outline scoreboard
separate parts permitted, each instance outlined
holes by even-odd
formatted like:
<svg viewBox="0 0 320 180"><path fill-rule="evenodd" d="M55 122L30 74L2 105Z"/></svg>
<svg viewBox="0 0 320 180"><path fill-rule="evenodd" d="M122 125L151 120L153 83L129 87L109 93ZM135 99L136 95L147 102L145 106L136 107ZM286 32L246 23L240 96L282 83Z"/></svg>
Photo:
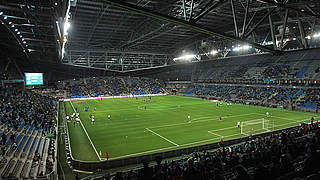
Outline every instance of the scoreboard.
<svg viewBox="0 0 320 180"><path fill-rule="evenodd" d="M43 73L25 73L25 85L43 85Z"/></svg>

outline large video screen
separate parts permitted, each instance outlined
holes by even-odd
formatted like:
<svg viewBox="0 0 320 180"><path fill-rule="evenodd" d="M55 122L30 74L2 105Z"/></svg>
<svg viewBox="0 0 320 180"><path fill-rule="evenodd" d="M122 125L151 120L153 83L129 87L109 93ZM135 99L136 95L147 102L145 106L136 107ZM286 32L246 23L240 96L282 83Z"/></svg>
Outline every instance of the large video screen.
<svg viewBox="0 0 320 180"><path fill-rule="evenodd" d="M28 85L43 85L43 73L25 73L25 84Z"/></svg>

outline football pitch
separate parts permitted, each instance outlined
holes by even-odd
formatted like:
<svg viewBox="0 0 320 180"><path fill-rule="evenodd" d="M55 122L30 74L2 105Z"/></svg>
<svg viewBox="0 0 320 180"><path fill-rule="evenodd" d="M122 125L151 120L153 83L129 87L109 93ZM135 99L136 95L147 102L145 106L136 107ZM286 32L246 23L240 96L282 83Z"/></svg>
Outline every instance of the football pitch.
<svg viewBox="0 0 320 180"><path fill-rule="evenodd" d="M143 155L200 145L217 142L221 140L228 140L247 136L240 133L240 128L237 127L237 122L244 122L262 119L268 120L268 129L261 129L258 133L285 128L298 125L302 122L310 122L311 117L319 118L316 114L297 111L293 111L239 104L233 104L229 107L226 102L219 106L215 102L198 98L169 95L152 97L149 102L144 102L149 98L145 97L79 101L65 102L66 114L71 115L76 109L80 114L81 123L79 124L69 121L68 125L72 154L75 159L86 161L94 161L105 160L106 151L109 155L109 160ZM89 116L90 114L95 116L95 122L93 125ZM188 114L190 114L191 120L188 122ZM88 112L84 111L86 106L88 107ZM108 113L112 117L108 121ZM267 117L266 112L271 114ZM219 119L220 115L222 118L221 122Z"/></svg>

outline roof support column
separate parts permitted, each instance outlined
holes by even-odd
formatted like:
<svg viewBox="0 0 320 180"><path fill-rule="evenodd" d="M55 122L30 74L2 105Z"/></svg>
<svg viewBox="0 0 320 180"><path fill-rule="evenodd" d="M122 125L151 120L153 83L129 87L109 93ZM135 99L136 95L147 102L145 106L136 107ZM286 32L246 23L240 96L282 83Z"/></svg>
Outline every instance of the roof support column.
<svg viewBox="0 0 320 180"><path fill-rule="evenodd" d="M186 5L185 0L182 0L183 4L183 5L184 19L187 20L186 7Z"/></svg>
<svg viewBox="0 0 320 180"><path fill-rule="evenodd" d="M244 18L242 30L241 37L244 35L245 31L247 18L248 14L249 6L250 3L249 0L246 0L245 16Z"/></svg>
<svg viewBox="0 0 320 180"><path fill-rule="evenodd" d="M233 0L230 0L231 6L233 17L234 24L235 28L235 36L238 37L239 37L238 28L237 22L237 18L236 14Z"/></svg>
<svg viewBox="0 0 320 180"><path fill-rule="evenodd" d="M253 28L251 28L249 32L244 35L244 39L248 38L255 29L269 16L276 8L271 8L273 9L269 10L269 12L265 14L263 18L262 18L255 24Z"/></svg>
<svg viewBox="0 0 320 180"><path fill-rule="evenodd" d="M308 48L308 43L306 39L306 36L304 28L302 24L302 22L299 17L298 22L298 24L300 32L301 38L302 43L305 49Z"/></svg>
<svg viewBox="0 0 320 180"><path fill-rule="evenodd" d="M189 18L189 23L191 21L193 13L194 4L194 0L191 0L191 8Z"/></svg>
<svg viewBox="0 0 320 180"><path fill-rule="evenodd" d="M273 49L277 49L276 39L275 35L275 31L274 26L271 15L269 15L269 22L271 35L273 44Z"/></svg>
<svg viewBox="0 0 320 180"><path fill-rule="evenodd" d="M286 10L284 20L283 27L283 31L281 35L280 44L280 50L284 49L283 48L283 43L284 37L286 30L287 26L288 14L289 10L287 8Z"/></svg>

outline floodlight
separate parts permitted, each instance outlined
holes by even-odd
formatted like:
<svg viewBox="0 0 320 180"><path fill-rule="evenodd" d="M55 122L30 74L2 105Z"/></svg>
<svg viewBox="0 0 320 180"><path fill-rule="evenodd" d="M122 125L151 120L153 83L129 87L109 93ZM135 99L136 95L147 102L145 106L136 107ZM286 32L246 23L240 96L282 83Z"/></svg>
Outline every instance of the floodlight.
<svg viewBox="0 0 320 180"><path fill-rule="evenodd" d="M8 17L6 16L4 16L5 21Z"/></svg>
<svg viewBox="0 0 320 180"><path fill-rule="evenodd" d="M183 56L176 58L173 59L174 61L179 60L190 60L196 57L194 56L196 55L187 55Z"/></svg>
<svg viewBox="0 0 320 180"><path fill-rule="evenodd" d="M17 30L19 29L15 29L15 32L19 31Z"/></svg>
<svg viewBox="0 0 320 180"><path fill-rule="evenodd" d="M3 15L3 12L0 12L0 15Z"/></svg>
<svg viewBox="0 0 320 180"><path fill-rule="evenodd" d="M219 51L213 50L209 53L212 55L216 55L218 52Z"/></svg>
<svg viewBox="0 0 320 180"><path fill-rule="evenodd" d="M69 22L65 22L64 27L65 32L70 28L71 24Z"/></svg>
<svg viewBox="0 0 320 180"><path fill-rule="evenodd" d="M13 23L10 21L9 24L10 25Z"/></svg>
<svg viewBox="0 0 320 180"><path fill-rule="evenodd" d="M317 33L312 36L315 38L320 37L320 33Z"/></svg>

